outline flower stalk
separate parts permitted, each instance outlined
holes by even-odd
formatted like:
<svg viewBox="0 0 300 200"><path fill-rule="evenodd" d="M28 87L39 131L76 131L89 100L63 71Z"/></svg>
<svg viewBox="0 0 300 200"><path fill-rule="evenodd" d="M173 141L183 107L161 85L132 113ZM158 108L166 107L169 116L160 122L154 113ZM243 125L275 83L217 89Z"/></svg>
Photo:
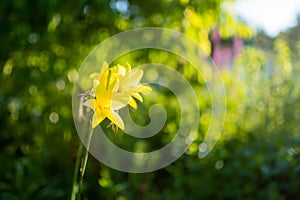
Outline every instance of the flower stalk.
<svg viewBox="0 0 300 200"><path fill-rule="evenodd" d="M119 114L120 109L128 105L137 110L137 105L136 100L143 102L143 98L139 93L151 91L150 87L143 85L140 81L143 75L143 71L139 69L135 69L131 70L131 67L128 63L126 67L119 65L109 68L108 63L103 63L100 73L94 73L90 75L92 82L92 87L85 93L81 95L78 116L78 121L80 122L84 121L82 133L86 133L86 149L81 142L80 144L77 155L74 172L71 200L76 200L81 199L81 195L83 184L83 179L85 174L88 158L90 145L94 129L106 118L110 120L113 132L116 133L119 129L124 130L125 126L123 121ZM92 111L92 115L87 120L84 115L84 105L87 109L87 112Z"/></svg>
<svg viewBox="0 0 300 200"><path fill-rule="evenodd" d="M93 133L93 130L87 122L89 122L89 120L85 120L84 123L83 128L84 130L87 134L86 148L84 148L83 143L80 143L77 154L76 159L73 177L72 189L71 200L79 200L81 199L81 195L83 183L83 179L85 174L88 158L90 145Z"/></svg>

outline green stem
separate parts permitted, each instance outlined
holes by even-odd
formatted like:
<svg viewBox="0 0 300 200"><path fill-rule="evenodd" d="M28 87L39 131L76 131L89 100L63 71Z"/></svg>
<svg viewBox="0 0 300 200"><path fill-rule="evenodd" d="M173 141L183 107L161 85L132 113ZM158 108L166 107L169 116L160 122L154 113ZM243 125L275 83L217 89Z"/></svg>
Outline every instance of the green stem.
<svg viewBox="0 0 300 200"><path fill-rule="evenodd" d="M84 156L81 163L82 167L80 169L79 186L78 191L79 189L79 196L82 190L82 186L83 180L85 174L88 158L90 146L91 139L93 134L93 129L91 128L89 132L87 137L88 137L87 139L86 148L84 152Z"/></svg>
<svg viewBox="0 0 300 200"><path fill-rule="evenodd" d="M72 190L71 200L81 199L81 195L83 179L85 174L89 151L88 151L90 147L90 144L93 132L93 129L88 126L89 122L89 120L85 120L85 122L83 126L83 131L88 131L86 147L87 148L83 148L83 145L81 141L79 146L75 164L73 179L73 183Z"/></svg>
<svg viewBox="0 0 300 200"><path fill-rule="evenodd" d="M77 179L78 181L78 173L80 166L81 155L82 153L83 145L80 141L80 143L77 154L76 159L74 171L73 178L73 182L72 191L71 200L76 200L76 196L78 196L78 188L79 190L78 185L79 185Z"/></svg>

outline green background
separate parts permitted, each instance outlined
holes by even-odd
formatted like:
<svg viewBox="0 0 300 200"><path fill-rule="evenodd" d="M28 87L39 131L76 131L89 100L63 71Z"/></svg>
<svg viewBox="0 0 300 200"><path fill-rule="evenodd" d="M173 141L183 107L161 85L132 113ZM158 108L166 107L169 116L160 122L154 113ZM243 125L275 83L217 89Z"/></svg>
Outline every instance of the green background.
<svg viewBox="0 0 300 200"><path fill-rule="evenodd" d="M257 33L235 17L227 7L232 1L228 0L176 0L128 1L124 0L80 1L17 0L5 1L0 2L0 153L0 199L67 199L71 197L73 173L77 152L81 142L76 132L72 116L72 89L80 64L92 49L102 41L117 33L134 28L151 26L175 29L193 38L210 53L211 49L210 33L213 28L218 27L222 38L242 37L246 42L242 52L235 60L232 69L221 71L227 94L227 116L222 134L212 152L203 159L199 159L198 150L210 122L210 98L203 77L199 77L193 68L173 55L154 50L140 51L119 58L116 63L125 64L129 61L133 66L149 62L163 63L172 66L186 77L198 92L197 96L201 112L198 136L189 149L180 159L165 168L154 172L142 174L132 174L116 171L102 164L90 155L83 184L82 198L87 199L253 199L298 199L300 194L300 131L299 122L300 118L299 63L299 45L298 26L280 34L275 38L269 38L263 33ZM172 139L172 132L178 128L178 110L174 109L178 103L174 95L166 89L154 86L153 89L159 93L158 101L168 109L168 124L159 135L144 141L131 138L120 132L116 134L107 133L108 137L117 144L128 150L147 151L160 148ZM134 119L141 124L148 124L147 107L153 103L150 98L145 98L145 103L139 105L139 111L131 111Z"/></svg>

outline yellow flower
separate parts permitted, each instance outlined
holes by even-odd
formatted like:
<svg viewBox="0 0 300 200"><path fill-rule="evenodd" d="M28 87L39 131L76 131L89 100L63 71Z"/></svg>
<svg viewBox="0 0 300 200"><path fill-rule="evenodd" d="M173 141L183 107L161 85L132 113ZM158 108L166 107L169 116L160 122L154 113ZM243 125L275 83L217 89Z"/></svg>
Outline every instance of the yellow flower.
<svg viewBox="0 0 300 200"><path fill-rule="evenodd" d="M140 102L144 102L142 96L138 93L143 92L147 92L151 91L151 88L140 83L140 81L143 75L143 71L139 69L135 69L131 70L131 66L128 62L126 68L120 65L118 65L112 68L112 74L116 75L115 76L115 77L119 77L117 81L119 82L117 89L116 87L116 92L114 93L112 97L112 101L113 107L122 107L125 103L125 105L129 104L132 108L136 109L137 108L137 104L135 100L136 99L140 101Z"/></svg>
<svg viewBox="0 0 300 200"><path fill-rule="evenodd" d="M129 105L135 109L137 108L137 104L135 100L136 99L143 103L143 99L139 93L151 91L151 88L140 83L140 81L143 75L143 71L139 69L135 69L131 70L131 67L128 63L126 68L120 65L109 68L108 64L104 62L100 73L94 73L90 75L90 78L93 79L93 86L91 90L91 96L92 98L85 101L84 105L92 109L94 113L92 120L92 128L94 128L106 118L108 118L114 124L121 129L124 130L124 125L123 121L119 115L117 111L122 108L129 104ZM117 130L114 127L113 125L113 130Z"/></svg>
<svg viewBox="0 0 300 200"><path fill-rule="evenodd" d="M112 99L113 93L115 90L117 86L118 81L110 71L108 67L108 65L104 65L100 74L97 80L96 78L93 82L95 93L95 99L88 99L88 100L84 102L84 105L92 109L94 112L92 120L92 128L94 128L106 118L107 118L112 121L113 124L117 125L120 129L124 130L124 125L123 121L119 115L115 110L112 105Z"/></svg>

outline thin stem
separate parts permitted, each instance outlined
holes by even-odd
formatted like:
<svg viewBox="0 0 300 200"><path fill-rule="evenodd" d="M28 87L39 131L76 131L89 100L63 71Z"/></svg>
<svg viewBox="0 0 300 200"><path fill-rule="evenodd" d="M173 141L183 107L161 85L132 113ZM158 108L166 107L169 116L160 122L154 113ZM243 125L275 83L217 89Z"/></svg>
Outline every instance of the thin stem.
<svg viewBox="0 0 300 200"><path fill-rule="evenodd" d="M87 132L87 139L86 148L83 148L83 145L81 141L80 143L76 159L73 177L73 182L72 191L71 200L81 199L81 195L83 179L86 169L87 162L88 158L88 151L90 147L91 137L92 139L93 130L89 125L89 120L86 119L85 122L82 127L84 132Z"/></svg>
<svg viewBox="0 0 300 200"><path fill-rule="evenodd" d="M75 165L73 177L73 182L72 191L71 200L75 200L78 195L78 191L79 189L78 184L79 186L77 179L78 181L78 172L80 167L81 153L82 155L83 144L80 142L79 148L77 153Z"/></svg>
<svg viewBox="0 0 300 200"><path fill-rule="evenodd" d="M90 130L87 136L87 141L86 145L87 145L85 150L84 152L84 156L81 163L82 164L80 168L79 186L78 190L79 188L79 195L80 195L82 188L83 179L85 174L88 158L90 145L90 144L93 133L93 129L91 127Z"/></svg>

